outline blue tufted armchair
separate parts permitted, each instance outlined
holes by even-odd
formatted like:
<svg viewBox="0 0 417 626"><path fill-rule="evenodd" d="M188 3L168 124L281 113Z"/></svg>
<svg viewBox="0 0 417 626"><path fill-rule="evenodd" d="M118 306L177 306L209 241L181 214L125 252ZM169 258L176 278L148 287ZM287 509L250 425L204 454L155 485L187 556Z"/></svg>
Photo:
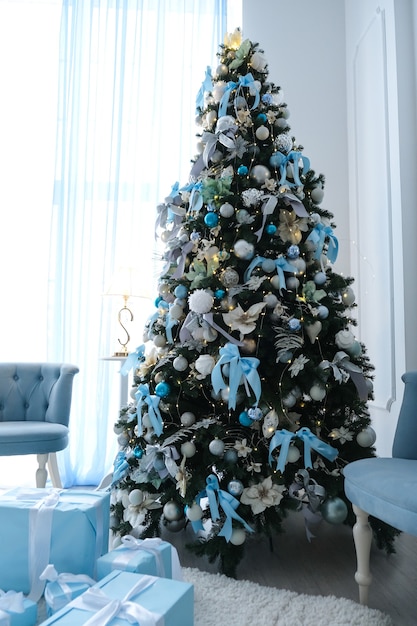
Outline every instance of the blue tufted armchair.
<svg viewBox="0 0 417 626"><path fill-rule="evenodd" d="M53 487L61 487L61 483L55 453L68 445L69 421L74 376L79 371L78 367L68 364L44 363L0 363L0 456L36 454L39 466L36 473L36 487L44 487L47 479L47 463Z"/></svg>
<svg viewBox="0 0 417 626"><path fill-rule="evenodd" d="M357 568L355 579L359 586L359 598L361 604L367 604L369 586L372 579L369 566L372 532L368 522L368 514L387 523L401 531L417 536L417 370L404 373L402 379L405 384L404 394L397 424L392 450L392 458L366 458L349 463L344 470L346 495L352 503L357 520L353 530L357 559Z"/></svg>

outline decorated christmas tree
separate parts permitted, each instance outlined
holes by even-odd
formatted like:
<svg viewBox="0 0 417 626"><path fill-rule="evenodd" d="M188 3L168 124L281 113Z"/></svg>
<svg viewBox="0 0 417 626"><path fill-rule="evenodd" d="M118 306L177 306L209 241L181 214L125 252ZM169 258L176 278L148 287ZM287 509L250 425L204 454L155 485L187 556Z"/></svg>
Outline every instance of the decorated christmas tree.
<svg viewBox="0 0 417 626"><path fill-rule="evenodd" d="M112 487L112 528L117 537L130 534L140 537L159 535L162 525L175 532L191 523L196 537L189 548L211 560L219 558L220 570L233 576L247 542L258 532L271 539L280 532L289 509L304 513L307 538L311 540L316 522L323 519L333 524L353 521L343 492L343 467L352 460L374 455L375 432L371 429L367 402L372 396L372 368L364 345L355 338L353 279L339 275L333 269L339 251L332 214L323 207L325 176L316 174L289 130L289 113L278 86L268 80L267 59L257 44L243 39L238 29L219 47L219 64L213 74L209 68L197 97L199 152L193 159L189 181L182 186L177 183L157 210L157 233L163 243L163 267L159 277L155 310L145 326L144 344L128 357L123 373L133 368L132 404L122 407L115 429L121 449L116 457ZM373 522L380 544L391 549L393 530Z"/></svg>

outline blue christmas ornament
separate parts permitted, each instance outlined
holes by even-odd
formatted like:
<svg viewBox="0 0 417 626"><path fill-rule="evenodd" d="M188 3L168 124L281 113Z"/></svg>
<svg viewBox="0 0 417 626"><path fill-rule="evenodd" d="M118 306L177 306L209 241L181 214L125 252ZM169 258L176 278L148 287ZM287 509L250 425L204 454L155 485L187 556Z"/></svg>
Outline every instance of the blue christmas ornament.
<svg viewBox="0 0 417 626"><path fill-rule="evenodd" d="M278 152L276 152L272 154L269 160L270 165L275 168L279 168L281 163L282 157L282 155Z"/></svg>
<svg viewBox="0 0 417 626"><path fill-rule="evenodd" d="M182 299L186 298L188 294L188 290L186 286L181 284L179 286L178 284L174 291L174 295L178 298Z"/></svg>
<svg viewBox="0 0 417 626"><path fill-rule="evenodd" d="M300 330L301 326L300 320L297 319L297 318L293 318L289 320L288 325L291 331L296 331Z"/></svg>
<svg viewBox="0 0 417 626"><path fill-rule="evenodd" d="M318 308L318 317L321 319L325 319L327 318L329 314L329 310L326 306L322 305L321 304Z"/></svg>
<svg viewBox="0 0 417 626"><path fill-rule="evenodd" d="M248 173L248 168L246 166L242 165L240 165L237 171L238 175L243 176L247 175Z"/></svg>
<svg viewBox="0 0 417 626"><path fill-rule="evenodd" d="M263 124L267 121L267 117L264 113L260 113L256 118L256 121L261 124Z"/></svg>
<svg viewBox="0 0 417 626"><path fill-rule="evenodd" d="M238 457L237 451L234 449L227 449L224 453L223 460L227 463L233 465L237 463Z"/></svg>
<svg viewBox="0 0 417 626"><path fill-rule="evenodd" d="M272 94L268 93L267 93L263 95L261 99L264 104L271 104L272 100Z"/></svg>
<svg viewBox="0 0 417 626"><path fill-rule="evenodd" d="M155 299L154 303L156 308L157 307L158 309L158 307L162 300L163 300L161 296L159 296Z"/></svg>
<svg viewBox="0 0 417 626"><path fill-rule="evenodd" d="M171 390L171 389L170 385L166 382L165 381L161 381L156 385L155 390L156 395L160 397L161 398L168 396Z"/></svg>
<svg viewBox="0 0 417 626"><path fill-rule="evenodd" d="M142 458L143 454L143 451L141 447L137 446L136 446L133 451L133 455L138 459Z"/></svg>
<svg viewBox="0 0 417 626"><path fill-rule="evenodd" d="M316 285L323 285L326 281L327 277L325 273L321 271L322 272L317 272L314 277L314 281Z"/></svg>
<svg viewBox="0 0 417 626"><path fill-rule="evenodd" d="M252 407L247 412L250 419L254 421L258 421L263 418L263 413L261 409L258 407Z"/></svg>
<svg viewBox="0 0 417 626"><path fill-rule="evenodd" d="M290 259L295 259L299 257L300 251L298 246L296 245L292 245L288 248L287 253L287 257Z"/></svg>
<svg viewBox="0 0 417 626"><path fill-rule="evenodd" d="M277 228L274 224L270 224L266 226L266 233L271 236L275 234L277 230Z"/></svg>
<svg viewBox="0 0 417 626"><path fill-rule="evenodd" d="M292 359L293 355L291 351L286 351L282 353L281 353L278 360L282 363L289 363Z"/></svg>
<svg viewBox="0 0 417 626"><path fill-rule="evenodd" d="M204 220L205 224L210 228L215 228L218 224L219 219L217 214L213 212L210 212L205 215Z"/></svg>
<svg viewBox="0 0 417 626"><path fill-rule="evenodd" d="M214 294L216 299L222 299L225 295L225 290L221 289L217 289Z"/></svg>
<svg viewBox="0 0 417 626"><path fill-rule="evenodd" d="M248 427L252 425L252 421L248 415L249 414L245 411L243 411L239 416L239 423L243 426L244 426Z"/></svg>

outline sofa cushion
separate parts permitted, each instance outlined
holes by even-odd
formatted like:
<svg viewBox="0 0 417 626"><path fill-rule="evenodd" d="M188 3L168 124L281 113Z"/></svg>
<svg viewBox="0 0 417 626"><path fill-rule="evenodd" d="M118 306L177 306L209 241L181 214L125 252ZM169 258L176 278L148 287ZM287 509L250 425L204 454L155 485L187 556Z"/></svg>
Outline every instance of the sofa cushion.
<svg viewBox="0 0 417 626"><path fill-rule="evenodd" d="M69 431L67 427L61 424L42 422L16 421L18 422L0 422L0 456L31 454L41 454L58 451L64 449L68 444L68 435Z"/></svg>

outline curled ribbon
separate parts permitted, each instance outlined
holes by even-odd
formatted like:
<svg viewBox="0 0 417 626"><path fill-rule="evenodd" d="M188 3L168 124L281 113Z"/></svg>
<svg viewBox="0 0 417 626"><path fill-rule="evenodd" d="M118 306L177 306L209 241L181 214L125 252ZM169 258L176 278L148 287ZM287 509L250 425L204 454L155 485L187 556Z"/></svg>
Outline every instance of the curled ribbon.
<svg viewBox="0 0 417 626"><path fill-rule="evenodd" d="M120 370L120 374L124 376L128 375L129 371L143 358L145 350L145 346L142 344L141 346L137 347L135 351L130 353L123 364Z"/></svg>
<svg viewBox="0 0 417 626"><path fill-rule="evenodd" d="M165 468L159 469L156 470L161 478L164 478L169 475L175 477L178 471L178 467L175 461L179 459L180 456L175 446L161 446L158 444L146 446L146 456L144 460L146 470L148 471L154 466L157 459L162 457L165 464Z"/></svg>
<svg viewBox="0 0 417 626"><path fill-rule="evenodd" d="M285 276L284 272L289 272L295 275L298 271L296 267L288 262L285 258L281 256L274 260L275 265L278 276L279 276L280 292L281 294L282 288L286 288ZM244 282L248 281L251 275L253 270L260 265L267 259L265 257L257 256L256 255L247 268L244 275Z"/></svg>
<svg viewBox="0 0 417 626"><path fill-rule="evenodd" d="M269 194L263 196L263 203L261 208L262 212L262 224L259 230L254 233L257 237L257 242L261 239L265 226L267 217L273 214L278 201L277 197Z"/></svg>
<svg viewBox="0 0 417 626"><path fill-rule="evenodd" d="M316 524L322 520L322 516L319 509L325 498L326 490L313 479L311 479L307 470L301 469L295 475L295 480L290 486L288 491L290 496L300 501L300 507L302 507L305 522L306 534L309 541L314 537L311 528L313 524Z"/></svg>
<svg viewBox="0 0 417 626"><path fill-rule="evenodd" d="M320 364L320 368L325 369L331 368L333 372L336 381L342 383L344 379L343 371L348 378L351 378L357 389L359 397L362 401L366 401L368 397L368 390L365 377L361 368L350 361L348 354L342 351L338 351L335 355L332 362L325 360Z"/></svg>
<svg viewBox="0 0 417 626"><path fill-rule="evenodd" d="M18 592L11 590L6 592L0 589L0 620L5 622L5 624L9 624L10 617L9 612L18 613L23 613L25 609L24 608L24 597L22 592Z"/></svg>
<svg viewBox="0 0 417 626"><path fill-rule="evenodd" d="M220 488L218 480L216 476L212 474L206 478L206 488L195 498L198 504L202 497L207 497L209 502L210 514L213 521L220 520L219 506L222 509L226 517L225 521L219 535L224 537L228 543L231 537L233 528L232 521L234 519L242 524L248 532L254 532L244 519L235 512L240 503L234 496ZM203 530L203 526L201 520L194 522L192 524L195 531Z"/></svg>
<svg viewBox="0 0 417 626"><path fill-rule="evenodd" d="M138 435L141 436L142 432L142 428L140 416L143 403L145 403L148 407L148 413L153 428L157 436L161 435L163 431L163 421L158 406L159 405L160 397L150 394L149 385L147 384L143 384L138 386L135 396L137 400L138 424Z"/></svg>
<svg viewBox="0 0 417 626"><path fill-rule="evenodd" d="M291 440L295 437L302 439L304 446L304 462L305 468L312 467L311 451L312 449L332 462L337 457L338 453L337 449L324 442L311 432L309 428L303 427L295 433L288 431L284 429L276 431L270 442L269 451L269 462L272 466L273 459L272 454L276 447L282 446L277 461L277 469L283 472L287 461L288 451Z"/></svg>
<svg viewBox="0 0 417 626"><path fill-rule="evenodd" d="M49 583L54 582L58 584L68 600L71 600L71 589L69 584L74 583L79 583L91 586L97 582L87 575L81 574L61 573L60 575L52 564L48 564L42 573L39 578ZM47 605L54 608L59 608L54 606L55 602L55 598L47 584L46 586L44 595Z"/></svg>
<svg viewBox="0 0 417 626"><path fill-rule="evenodd" d="M321 257L326 237L328 240L327 258L333 263L336 261L338 253L338 241L333 232L332 228L329 226L324 226L322 223L318 223L313 229L307 238L307 241L311 241L316 247L314 256L318 261Z"/></svg>
<svg viewBox="0 0 417 626"><path fill-rule="evenodd" d="M222 117L226 115L228 105L231 92L235 89L237 89L236 97L238 95L242 87L246 87L251 88L255 91L254 95L255 99L251 109L252 110L258 106L260 98L259 91L256 87L256 85L252 74L249 73L244 76L240 76L238 82L229 81L226 86L225 91L220 101L218 113L218 118Z"/></svg>
<svg viewBox="0 0 417 626"><path fill-rule="evenodd" d="M168 544L158 537L152 538L138 539L130 535L126 535L121 538L121 542L123 547L133 551L139 550L143 550L151 553L155 556L157 565L158 576L163 577L168 577L169 572L165 572L164 564L161 552L161 547ZM177 550L174 546L169 544L171 553L171 578L177 580L182 580L181 568ZM115 565L123 561L119 561L119 557L118 555L112 564Z"/></svg>
<svg viewBox="0 0 417 626"><path fill-rule="evenodd" d="M135 623L141 626L155 626L159 621L161 616L150 611L138 603L138 601L129 601L134 597L146 590L158 580L156 577L144 575L140 579L130 590L122 600L114 599L107 596L100 588L94 587L89 589L83 594L71 602L68 606L95 613L94 615L84 622L84 626L107 626L116 617L129 623Z"/></svg>
<svg viewBox="0 0 417 626"><path fill-rule="evenodd" d="M245 386L247 396L251 395L248 385L250 386L255 396L257 405L261 394L261 383L257 368L260 362L256 357L241 357L238 347L234 344L228 343L219 350L220 357L212 371L211 376L212 385L216 394L222 389L229 387L229 391L228 408L233 410L236 406L236 396L238 388L242 381ZM222 375L222 367L227 364L229 365L229 384L225 382Z"/></svg>

